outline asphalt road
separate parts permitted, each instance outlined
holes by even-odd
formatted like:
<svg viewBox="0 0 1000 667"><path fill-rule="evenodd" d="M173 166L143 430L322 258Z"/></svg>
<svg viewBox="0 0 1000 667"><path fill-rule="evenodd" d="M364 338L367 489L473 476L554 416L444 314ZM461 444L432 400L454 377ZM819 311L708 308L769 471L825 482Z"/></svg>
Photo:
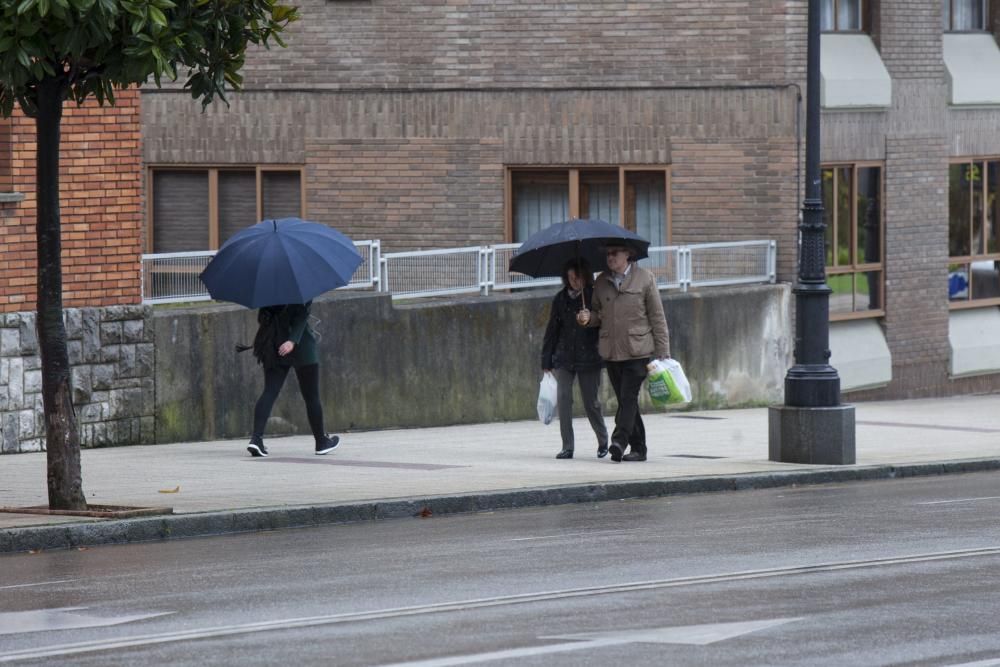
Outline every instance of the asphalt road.
<svg viewBox="0 0 1000 667"><path fill-rule="evenodd" d="M0 663L107 665L320 664L343 665L881 665L1000 665L1000 525L1000 474L980 474L731 493L384 522L63 552L0 556Z"/></svg>

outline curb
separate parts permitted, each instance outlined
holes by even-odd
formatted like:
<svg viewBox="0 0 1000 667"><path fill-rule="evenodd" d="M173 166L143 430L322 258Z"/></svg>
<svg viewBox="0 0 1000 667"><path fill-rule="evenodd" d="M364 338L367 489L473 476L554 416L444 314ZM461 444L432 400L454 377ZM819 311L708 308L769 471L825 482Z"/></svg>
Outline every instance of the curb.
<svg viewBox="0 0 1000 667"><path fill-rule="evenodd" d="M886 480L913 477L1000 470L1000 459L969 459L920 464L882 465L769 473L757 473L570 485L370 501L331 505L252 508L73 524L0 529L0 554L223 535L399 518L429 516L619 500L859 481Z"/></svg>

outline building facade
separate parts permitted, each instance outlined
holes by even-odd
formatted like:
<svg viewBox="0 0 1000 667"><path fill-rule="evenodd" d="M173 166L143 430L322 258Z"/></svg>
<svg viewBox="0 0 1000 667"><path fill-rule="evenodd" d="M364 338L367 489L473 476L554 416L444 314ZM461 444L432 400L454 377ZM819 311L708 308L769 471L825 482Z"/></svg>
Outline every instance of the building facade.
<svg viewBox="0 0 1000 667"><path fill-rule="evenodd" d="M802 167L802 90L805 80L806 0L508 2L375 0L305 0L299 4L303 20L290 28L288 49L255 52L246 62L245 90L203 112L181 89L143 90L142 111L147 197L144 250L158 252L214 249L236 230L261 218L298 214L332 225L356 239L379 238L385 251L514 242L552 222L574 217L601 217L638 231L657 245L767 238L778 241L778 280L794 282ZM995 189L1000 181L1000 14L996 0L819 0L822 20L822 158L831 308L831 347L847 398L896 398L1000 390L1000 254Z"/></svg>

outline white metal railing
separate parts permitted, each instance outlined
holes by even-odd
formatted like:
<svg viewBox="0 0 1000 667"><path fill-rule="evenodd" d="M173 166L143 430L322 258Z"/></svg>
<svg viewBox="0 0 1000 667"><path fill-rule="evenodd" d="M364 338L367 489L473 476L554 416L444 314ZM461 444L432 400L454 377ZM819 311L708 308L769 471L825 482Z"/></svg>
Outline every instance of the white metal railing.
<svg viewBox="0 0 1000 667"><path fill-rule="evenodd" d="M514 289L524 287L538 287L554 285L561 285L561 277L547 278L534 278L520 273L508 271L508 266L515 252L522 244L516 243L490 246L492 252L490 264L490 289Z"/></svg>
<svg viewBox="0 0 1000 667"><path fill-rule="evenodd" d="M743 284L766 282L774 282L776 275L776 242L772 240L696 244L685 247L688 253L686 270L689 287Z"/></svg>
<svg viewBox="0 0 1000 667"><path fill-rule="evenodd" d="M492 291L560 285L559 277L536 278L509 271L507 267L519 244L500 244L491 246L386 254L383 259L381 292L392 292L393 300L467 293L487 294ZM686 291L693 286L711 286L775 282L776 242L771 240L674 246L655 246L648 249L648 256L638 263L654 273L659 289L678 289Z"/></svg>
<svg viewBox="0 0 1000 667"><path fill-rule="evenodd" d="M380 291L392 293L394 299L427 297L473 293L487 294L489 290L488 273L488 248L476 246L471 247L390 253L382 254Z"/></svg>
<svg viewBox="0 0 1000 667"><path fill-rule="evenodd" d="M142 255L142 303L155 304L203 301L211 299L199 276L216 252L202 251L146 254ZM381 250L379 239L354 242L363 258L362 263L354 273L350 282L340 289L377 289L379 284L380 256Z"/></svg>
<svg viewBox="0 0 1000 667"><path fill-rule="evenodd" d="M382 254L379 240L355 242L364 259L347 286L340 289L369 288L391 293L393 299L403 299L476 293L486 295L493 291L560 285L560 278L535 278L508 271L509 261L520 244L510 244L388 253ZM640 265L654 273L659 289L679 289L683 291L696 287L775 282L776 276L776 242L772 240L746 241L651 247ZM144 303L165 303L207 300L211 299L198 277L213 255L213 251L142 255L142 287Z"/></svg>
<svg viewBox="0 0 1000 667"><path fill-rule="evenodd" d="M195 251L191 252L159 253L142 255L142 299L145 304L170 303L211 300L204 285L198 277L214 255L216 251Z"/></svg>

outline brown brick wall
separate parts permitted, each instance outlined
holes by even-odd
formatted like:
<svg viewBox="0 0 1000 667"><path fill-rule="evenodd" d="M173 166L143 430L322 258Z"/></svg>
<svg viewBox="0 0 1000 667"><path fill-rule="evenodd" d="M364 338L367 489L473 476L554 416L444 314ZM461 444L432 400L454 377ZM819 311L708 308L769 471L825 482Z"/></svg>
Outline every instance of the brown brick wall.
<svg viewBox="0 0 1000 667"><path fill-rule="evenodd" d="M11 119L4 119L0 118L0 193L9 193L13 191L13 182L12 159L13 148L11 135L13 122Z"/></svg>
<svg viewBox="0 0 1000 667"><path fill-rule="evenodd" d="M142 202L142 173L138 91L123 91L116 95L117 107L101 108L91 101L79 108L67 102L62 127L60 186L64 304L67 308L139 303ZM36 255L35 224L35 122L21 115L14 117L11 130L13 188L26 196L22 202L6 206L0 219L0 271L5 279L0 285L0 313L35 309Z"/></svg>
<svg viewBox="0 0 1000 667"><path fill-rule="evenodd" d="M503 211L503 184L502 143L497 139L420 139L316 141L307 145L309 217L349 232L356 239L381 239L383 251L392 251L482 245L496 242L502 233Z"/></svg>
<svg viewBox="0 0 1000 667"><path fill-rule="evenodd" d="M799 205L796 176L796 142L792 136L781 140L677 140L672 147L672 177L671 192L672 242L681 244L762 239L778 239L778 274L781 280L792 280L795 274L796 248L788 240L796 234Z"/></svg>
<svg viewBox="0 0 1000 667"><path fill-rule="evenodd" d="M915 0L907 2L879 2L880 51L883 61L893 80L906 79L942 79L945 75L942 52L942 4L940 0Z"/></svg>
<svg viewBox="0 0 1000 667"><path fill-rule="evenodd" d="M544 0L480 0L415 2L408 0L351 1L303 0L297 4L304 19L292 25L287 35L288 49L262 50L248 58L245 74L247 87L287 88L292 87L452 86L471 87L494 85L598 86L638 84L682 84L772 82L786 79L785 0L718 0L708 3L697 0L583 0L575 2Z"/></svg>

